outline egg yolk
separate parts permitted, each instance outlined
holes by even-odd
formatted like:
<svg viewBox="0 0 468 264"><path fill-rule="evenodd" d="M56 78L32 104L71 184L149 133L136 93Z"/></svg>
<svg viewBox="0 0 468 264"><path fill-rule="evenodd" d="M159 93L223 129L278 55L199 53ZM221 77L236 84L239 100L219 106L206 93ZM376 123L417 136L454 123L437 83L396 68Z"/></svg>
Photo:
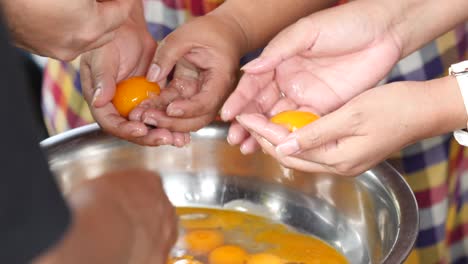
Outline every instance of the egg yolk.
<svg viewBox="0 0 468 264"><path fill-rule="evenodd" d="M246 251L243 249L237 246L231 245L226 245L217 248L212 251L209 255L209 264L244 264L246 260L248 255Z"/></svg>
<svg viewBox="0 0 468 264"><path fill-rule="evenodd" d="M254 254L249 257L246 263L247 264L280 264L282 263L280 258L275 255L267 253L257 253L259 254Z"/></svg>
<svg viewBox="0 0 468 264"><path fill-rule="evenodd" d="M144 100L149 98L152 95L160 95L160 89L159 84L147 81L145 77L133 77L122 81L117 84L115 94L112 101L113 104L121 116L127 118L130 112L138 105Z"/></svg>
<svg viewBox="0 0 468 264"><path fill-rule="evenodd" d="M307 125L319 119L319 116L315 114L309 112L299 111L285 111L273 116L270 120L270 121L277 124L282 125L287 128L290 132L294 132L294 131Z"/></svg>
<svg viewBox="0 0 468 264"><path fill-rule="evenodd" d="M222 232L217 230L194 230L189 232L185 235L184 240L187 246L189 251L195 254L207 254L212 250L220 246L224 243L224 237Z"/></svg>

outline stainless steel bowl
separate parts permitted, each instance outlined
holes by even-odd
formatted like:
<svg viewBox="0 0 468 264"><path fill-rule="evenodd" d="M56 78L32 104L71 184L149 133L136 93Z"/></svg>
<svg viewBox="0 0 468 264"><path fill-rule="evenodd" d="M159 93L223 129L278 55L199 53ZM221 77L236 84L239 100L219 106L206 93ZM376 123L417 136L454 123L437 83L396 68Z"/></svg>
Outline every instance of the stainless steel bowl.
<svg viewBox="0 0 468 264"><path fill-rule="evenodd" d="M295 228L301 232L311 234L327 242L343 253L351 263L403 263L416 241L418 226L418 212L416 202L412 192L399 173L384 162L356 178L344 178L327 175L307 174L282 168L270 157L262 153L245 156L225 142L227 127L221 124L213 124L192 134L192 143L183 149L168 146L156 147L142 147L123 141L102 133L97 125L89 125L45 140L41 144L48 155L51 168L65 192L80 181L97 176L104 172L129 167L145 168L159 172L163 179L165 190L175 206L191 206L212 207L247 211L265 216L284 223Z"/></svg>

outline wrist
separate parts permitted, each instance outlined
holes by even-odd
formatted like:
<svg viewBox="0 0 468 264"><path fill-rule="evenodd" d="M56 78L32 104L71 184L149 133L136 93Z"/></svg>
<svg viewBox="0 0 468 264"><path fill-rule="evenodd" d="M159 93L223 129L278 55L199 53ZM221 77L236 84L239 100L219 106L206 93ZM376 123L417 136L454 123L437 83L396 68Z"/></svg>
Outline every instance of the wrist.
<svg viewBox="0 0 468 264"><path fill-rule="evenodd" d="M402 54L402 58L407 56L441 35L447 32L468 19L468 13L465 11L468 7L468 1L464 0L450 0L442 4L437 0L399 0L395 1L389 0L379 0L374 2L382 7L389 24L389 29L397 40L401 43Z"/></svg>
<svg viewBox="0 0 468 264"><path fill-rule="evenodd" d="M420 119L424 120L425 125L421 125L422 130L417 139L423 139L447 133L462 128L466 127L468 117L463 100L461 96L460 89L455 78L451 76L440 78L420 83L421 87L419 94L420 98L421 98L419 106L423 109L425 109L424 116L420 116Z"/></svg>
<svg viewBox="0 0 468 264"><path fill-rule="evenodd" d="M238 18L235 11L225 7L225 3L218 8L213 11L207 15L212 17L218 21L226 30L226 36L229 36L229 41L231 45L235 50L239 57L239 58L245 54L250 51L250 41L248 37L249 35L247 32L248 25L245 25L245 22Z"/></svg>

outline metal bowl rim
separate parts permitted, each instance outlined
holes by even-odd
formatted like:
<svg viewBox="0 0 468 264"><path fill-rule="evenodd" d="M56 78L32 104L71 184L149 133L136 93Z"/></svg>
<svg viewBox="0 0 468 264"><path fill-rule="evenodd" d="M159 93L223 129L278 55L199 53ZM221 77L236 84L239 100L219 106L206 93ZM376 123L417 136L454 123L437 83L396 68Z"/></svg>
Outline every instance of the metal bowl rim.
<svg viewBox="0 0 468 264"><path fill-rule="evenodd" d="M400 224L397 237L389 253L382 262L391 264L396 263L403 263L409 255L417 239L419 227L419 214L418 207L415 196L410 187L401 174L394 168L384 161L376 166L380 170L387 171L393 174L391 179L387 176L379 177L385 187L400 187L391 189L395 194L399 207L399 216ZM65 142L70 141L88 134L103 132L97 122L84 126L73 129L67 131L48 138L40 142L40 146L45 150L52 148L57 145ZM225 123L212 123L220 128L226 127ZM204 128L194 133L195 135L208 128ZM400 177L395 177L396 174ZM400 223L407 223L403 225Z"/></svg>

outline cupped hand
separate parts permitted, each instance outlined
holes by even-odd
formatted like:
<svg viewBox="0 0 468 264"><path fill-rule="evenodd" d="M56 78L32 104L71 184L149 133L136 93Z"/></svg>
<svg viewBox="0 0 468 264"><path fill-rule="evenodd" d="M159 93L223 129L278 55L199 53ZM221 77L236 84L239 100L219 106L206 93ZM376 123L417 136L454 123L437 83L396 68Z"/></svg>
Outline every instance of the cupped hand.
<svg viewBox="0 0 468 264"><path fill-rule="evenodd" d="M64 60L71 60L82 53L104 45L114 38L117 30L127 19L136 0L110 0L106 1L90 0L63 1L58 0L17 0L13 1L2 1L1 6L9 28L15 43L19 46L37 54Z"/></svg>
<svg viewBox="0 0 468 264"><path fill-rule="evenodd" d="M183 133L171 133L166 129L150 129L144 123L137 121L130 121L119 115L111 101L115 93L116 83L132 76L144 76L150 63L156 47L156 43L147 30L145 21L143 15L141 3L135 7L129 20L117 31L115 39L108 44L100 48L84 54L81 60L81 65L80 70L83 93L86 100L91 110L92 115L104 131L121 138L138 144L154 146L164 144L173 144L179 146L186 144L189 139L188 135Z"/></svg>
<svg viewBox="0 0 468 264"><path fill-rule="evenodd" d="M252 133L263 149L286 167L308 172L329 173L344 176L356 176L376 165L390 155L406 146L419 140L447 132L454 128L446 123L451 123L462 127L467 119L463 103L457 96L459 92L455 84L450 87L452 95L449 99L442 99L440 86L436 92L423 83L411 82L400 82L386 85L362 93L337 110L326 115L310 124L291 133L281 126L270 122L263 114L245 114L238 117L239 122ZM442 114L442 108L448 109L451 117Z"/></svg>
<svg viewBox="0 0 468 264"><path fill-rule="evenodd" d="M225 120L233 120L237 115L245 113L259 113L268 118L277 113L286 110L304 108L321 115L331 112L362 92L376 85L391 69L399 59L401 54L399 39L392 31L392 26L385 14L385 10L369 1L358 1L316 13L300 20L276 36L268 45L259 58L246 65L243 69L245 73L241 79L236 89L223 106L220 116ZM258 144L237 122L233 122L230 129L228 140L231 144L241 144L242 153L249 153L258 149Z"/></svg>
<svg viewBox="0 0 468 264"><path fill-rule="evenodd" d="M130 115L131 120L142 121L147 124L175 132L186 132L198 130L213 120L218 113L220 107L234 87L237 77L243 39L241 28L227 16L222 16L211 13L205 16L196 18L185 24L170 34L160 43L148 72L147 79L151 81L164 81L173 69L172 79L166 88L162 90L160 96L135 109Z"/></svg>

